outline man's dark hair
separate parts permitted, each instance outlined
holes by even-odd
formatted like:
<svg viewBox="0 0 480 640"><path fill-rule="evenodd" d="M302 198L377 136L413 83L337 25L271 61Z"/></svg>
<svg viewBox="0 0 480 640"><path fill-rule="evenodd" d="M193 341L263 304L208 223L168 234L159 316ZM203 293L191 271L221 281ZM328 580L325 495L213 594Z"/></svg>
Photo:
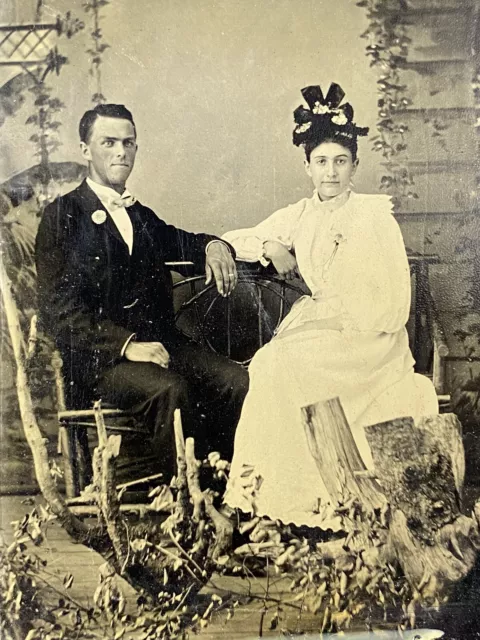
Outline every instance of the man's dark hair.
<svg viewBox="0 0 480 640"><path fill-rule="evenodd" d="M124 105L114 104L99 104L94 109L86 111L82 117L79 124L79 132L80 140L88 145L90 138L92 129L95 122L99 116L114 118L125 119L131 122L134 128L136 135L136 129L132 114Z"/></svg>

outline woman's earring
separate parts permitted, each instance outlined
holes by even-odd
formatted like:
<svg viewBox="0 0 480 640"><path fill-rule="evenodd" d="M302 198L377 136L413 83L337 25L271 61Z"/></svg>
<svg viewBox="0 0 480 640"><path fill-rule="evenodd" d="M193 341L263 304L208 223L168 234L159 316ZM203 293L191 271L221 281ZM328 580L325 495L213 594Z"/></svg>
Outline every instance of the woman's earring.
<svg viewBox="0 0 480 640"><path fill-rule="evenodd" d="M355 185L353 179L350 179L349 185L350 189L354 189Z"/></svg>

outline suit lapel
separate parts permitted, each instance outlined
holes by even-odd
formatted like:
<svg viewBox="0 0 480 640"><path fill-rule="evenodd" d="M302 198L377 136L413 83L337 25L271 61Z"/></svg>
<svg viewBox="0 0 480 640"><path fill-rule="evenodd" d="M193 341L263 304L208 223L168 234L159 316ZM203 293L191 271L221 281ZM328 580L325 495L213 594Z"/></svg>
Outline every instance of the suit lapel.
<svg viewBox="0 0 480 640"><path fill-rule="evenodd" d="M99 233L106 231L109 236L119 242L124 249L127 255L129 255L128 248L116 225L110 215L101 201L87 183L85 179L78 188L78 196L81 201L82 209L85 216L89 218L93 228L97 227ZM106 217L104 221L96 224L92 218L93 214L97 211L103 211Z"/></svg>
<svg viewBox="0 0 480 640"><path fill-rule="evenodd" d="M133 227L134 238L133 247L133 251L142 249L145 245L150 246L153 244L153 240L149 230L148 219L144 212L144 207L137 201L136 203L127 209L131 219Z"/></svg>

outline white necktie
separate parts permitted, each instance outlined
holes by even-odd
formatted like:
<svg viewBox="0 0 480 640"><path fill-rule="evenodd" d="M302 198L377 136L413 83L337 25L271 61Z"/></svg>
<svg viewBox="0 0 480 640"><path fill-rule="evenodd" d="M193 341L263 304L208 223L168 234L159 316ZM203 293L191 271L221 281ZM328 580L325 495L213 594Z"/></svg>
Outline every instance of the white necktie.
<svg viewBox="0 0 480 640"><path fill-rule="evenodd" d="M118 230L128 247L130 256L132 254L134 237L133 239L133 225L127 210L127 208L133 205L136 201L135 197L133 196L126 190L123 195L118 197L109 199L108 204L106 206Z"/></svg>
<svg viewBox="0 0 480 640"><path fill-rule="evenodd" d="M117 198L111 199L111 204L112 208L126 208L132 206L136 202L136 198L127 191L123 195Z"/></svg>

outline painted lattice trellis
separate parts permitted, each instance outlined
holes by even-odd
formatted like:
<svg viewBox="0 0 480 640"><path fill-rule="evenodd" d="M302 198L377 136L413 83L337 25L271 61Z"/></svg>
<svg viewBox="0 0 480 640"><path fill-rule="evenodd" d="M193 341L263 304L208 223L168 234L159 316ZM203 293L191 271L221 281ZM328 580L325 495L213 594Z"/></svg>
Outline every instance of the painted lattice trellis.
<svg viewBox="0 0 480 640"><path fill-rule="evenodd" d="M53 49L58 36L60 24L56 23L0 26L0 65L34 65L45 62L50 53Z"/></svg>

